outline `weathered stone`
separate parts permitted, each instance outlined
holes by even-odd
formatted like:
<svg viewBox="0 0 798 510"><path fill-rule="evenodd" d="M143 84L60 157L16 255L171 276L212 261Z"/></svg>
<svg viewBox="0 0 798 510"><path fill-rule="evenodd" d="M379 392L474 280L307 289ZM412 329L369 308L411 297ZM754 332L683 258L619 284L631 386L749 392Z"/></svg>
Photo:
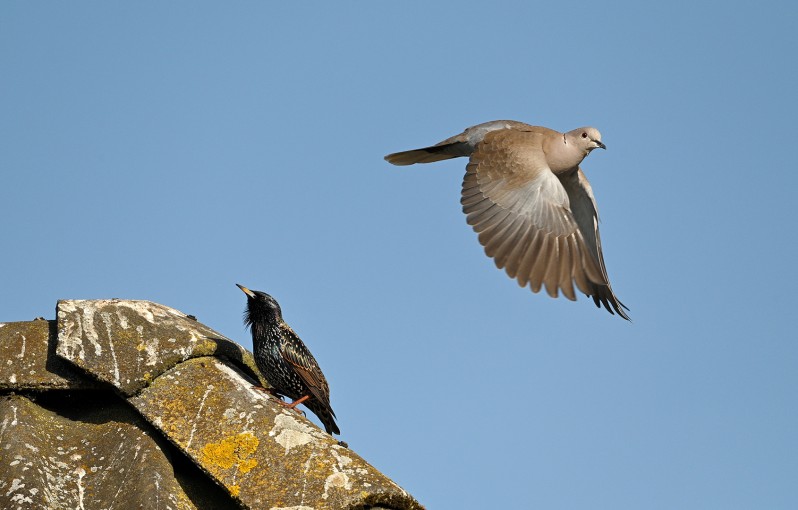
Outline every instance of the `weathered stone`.
<svg viewBox="0 0 798 510"><path fill-rule="evenodd" d="M59 392L50 392L57 397L37 399L36 403L21 395L0 396L0 509L112 509L165 509L230 508L232 501L219 490L208 491L207 486L199 489L178 479L159 439L146 422L115 396L98 392L77 392L69 396ZM200 472L193 468L195 480Z"/></svg>
<svg viewBox="0 0 798 510"><path fill-rule="evenodd" d="M183 362L159 377L129 401L151 423L248 508L346 509L379 506L397 509L418 509L423 508L411 496L353 452L337 444L335 440L296 412L278 405L274 398L256 390L236 369L215 358L197 358Z"/></svg>
<svg viewBox="0 0 798 510"><path fill-rule="evenodd" d="M250 353L218 333L178 311L142 300L59 301L58 320L0 324L0 353L7 362L0 366L0 420L0 509L146 508L205 509L228 508L320 510L327 509L421 509L419 503L377 470L300 415L277 404L276 399L252 387L257 372Z"/></svg>
<svg viewBox="0 0 798 510"><path fill-rule="evenodd" d="M188 358L203 356L222 356L230 359L255 380L260 380L251 353L226 337L177 310L153 302L111 299L107 300L60 300L57 306L58 335L57 354L86 371L101 381L109 383L127 396L134 395L162 373Z"/></svg>
<svg viewBox="0 0 798 510"><path fill-rule="evenodd" d="M6 389L23 390L72 389L89 388L97 386L93 381L88 380L75 370L72 365L54 356L56 345L56 321L36 320L27 322L0 323L0 390Z"/></svg>

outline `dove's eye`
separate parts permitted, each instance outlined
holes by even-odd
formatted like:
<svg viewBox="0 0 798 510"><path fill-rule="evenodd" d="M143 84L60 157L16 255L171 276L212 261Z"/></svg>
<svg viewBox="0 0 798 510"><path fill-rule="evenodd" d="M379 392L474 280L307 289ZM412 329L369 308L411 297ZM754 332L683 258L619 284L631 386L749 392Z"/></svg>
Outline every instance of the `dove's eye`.
<svg viewBox="0 0 798 510"><path fill-rule="evenodd" d="M586 132L584 132L581 134L582 138L587 138L588 136Z"/></svg>

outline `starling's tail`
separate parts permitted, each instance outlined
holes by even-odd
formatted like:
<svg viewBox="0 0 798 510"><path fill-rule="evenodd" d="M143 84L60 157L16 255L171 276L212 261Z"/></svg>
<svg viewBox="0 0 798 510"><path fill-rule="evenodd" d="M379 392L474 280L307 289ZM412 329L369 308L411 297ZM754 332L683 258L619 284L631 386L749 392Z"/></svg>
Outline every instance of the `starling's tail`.
<svg viewBox="0 0 798 510"><path fill-rule="evenodd" d="M324 426L327 433L331 434L340 434L340 431L335 421L335 415L330 406L321 403L314 399L311 399L303 404L318 417Z"/></svg>
<svg viewBox="0 0 798 510"><path fill-rule="evenodd" d="M400 166L411 165L417 163L428 163L463 156L468 156L471 152L471 147L466 143L462 142L446 143L441 144L424 148L394 153L387 155L384 159L392 164Z"/></svg>

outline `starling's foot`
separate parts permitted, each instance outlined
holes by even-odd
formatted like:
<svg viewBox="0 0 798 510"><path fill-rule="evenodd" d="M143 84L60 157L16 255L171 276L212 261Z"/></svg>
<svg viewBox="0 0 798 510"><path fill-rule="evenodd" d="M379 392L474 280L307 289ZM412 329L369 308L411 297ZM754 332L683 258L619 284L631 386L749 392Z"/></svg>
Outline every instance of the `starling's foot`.
<svg viewBox="0 0 798 510"><path fill-rule="evenodd" d="M270 388L266 388L258 385L253 385L252 388L261 392L267 393L275 397L281 403L285 403L282 401L282 397L280 394L276 393L274 389Z"/></svg>
<svg viewBox="0 0 798 510"><path fill-rule="evenodd" d="M289 403L284 401L282 395L278 393L274 390L270 388L265 388L261 386L253 385L252 388L259 391L270 394L272 396L276 398L276 403L283 407L294 410L301 415L306 416L306 414L301 410L296 408L297 405L303 402L309 398L309 396L305 396L301 398L296 401Z"/></svg>
<svg viewBox="0 0 798 510"><path fill-rule="evenodd" d="M306 416L306 414L302 410L295 407L298 402L290 403L280 400L276 402L283 407L294 410L296 412L301 415Z"/></svg>
<svg viewBox="0 0 798 510"><path fill-rule="evenodd" d="M288 409L292 409L301 415L306 416L305 412L295 407L299 404L304 402L310 398L309 395L306 395L293 402L289 403L284 402L280 400L280 404Z"/></svg>

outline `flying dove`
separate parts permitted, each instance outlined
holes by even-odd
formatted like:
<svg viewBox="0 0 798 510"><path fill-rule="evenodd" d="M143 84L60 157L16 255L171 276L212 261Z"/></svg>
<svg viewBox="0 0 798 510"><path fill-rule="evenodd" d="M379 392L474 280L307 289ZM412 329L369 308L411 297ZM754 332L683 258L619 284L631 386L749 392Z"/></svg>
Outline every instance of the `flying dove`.
<svg viewBox="0 0 798 510"><path fill-rule="evenodd" d="M464 156L469 158L463 183L461 203L468 222L478 234L479 240L496 265L522 286L528 285L535 294L544 286L551 297L558 298L558 291L570 300L576 299L574 286L610 312L630 320L624 310L628 308L618 300L611 288L603 258L598 226L598 213L591 186L578 164L595 148L607 149L597 128L583 127L564 133L515 121L501 120L476 125L433 146L386 155L386 161L400 166L437 161Z"/></svg>

